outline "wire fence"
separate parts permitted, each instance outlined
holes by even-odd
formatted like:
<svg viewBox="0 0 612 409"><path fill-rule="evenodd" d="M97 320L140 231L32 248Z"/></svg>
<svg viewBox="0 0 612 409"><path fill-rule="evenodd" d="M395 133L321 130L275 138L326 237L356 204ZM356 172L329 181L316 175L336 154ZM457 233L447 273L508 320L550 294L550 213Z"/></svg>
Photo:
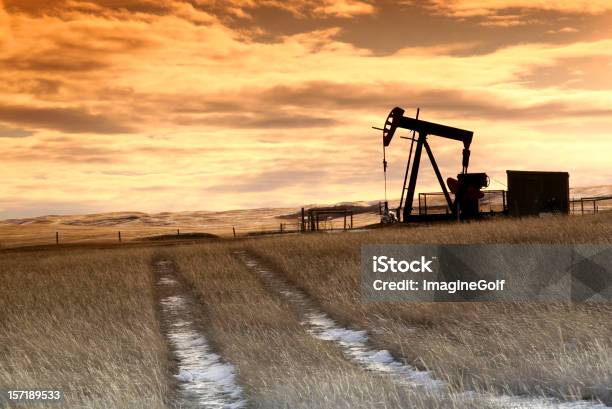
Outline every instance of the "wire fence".
<svg viewBox="0 0 612 409"><path fill-rule="evenodd" d="M612 195L605 196L583 197L582 198L570 200L570 213L575 215L579 215L592 214L603 212L608 212L612 211Z"/></svg>
<svg viewBox="0 0 612 409"><path fill-rule="evenodd" d="M418 213L421 215L436 214L450 214L451 212L443 192L426 192L424 193L419 193L418 200ZM504 190L486 190L481 192L484 194L483 198L479 199L479 208L481 213L504 213L507 209L507 192Z"/></svg>
<svg viewBox="0 0 612 409"><path fill-rule="evenodd" d="M292 219L264 218L257 222L252 221L241 225L229 223L197 224L174 226L129 226L103 227L56 225L12 225L3 224L0 228L0 248L9 248L40 245L92 243L121 243L143 241L181 240L215 238L242 238L261 235L297 234L304 230L300 217ZM341 231L362 227L379 222L380 215L375 212L355 214L355 220L328 216L319 218L319 231ZM607 212L612 212L612 195L571 199L569 203L569 213L573 215L586 215ZM442 214L450 212L442 192L420 193L418 207L419 214ZM480 209L482 213L503 211L507 204L506 191L484 191L485 197L480 200ZM306 231L310 231L308 218L306 220Z"/></svg>
<svg viewBox="0 0 612 409"><path fill-rule="evenodd" d="M55 245L88 244L118 244L123 243L210 239L223 238L223 239L242 238L263 235L274 235L295 234L310 230L308 220L304 230L301 220L276 221L264 219L260 222L246 225L220 224L203 224L199 226L194 224L183 226L136 226L116 227L106 226L102 227L61 225L30 226L26 225L0 225L0 248L8 248ZM319 218L319 230L343 230L345 225L343 219ZM352 224L347 224L346 228L352 228ZM364 224L365 220L361 220L360 225Z"/></svg>

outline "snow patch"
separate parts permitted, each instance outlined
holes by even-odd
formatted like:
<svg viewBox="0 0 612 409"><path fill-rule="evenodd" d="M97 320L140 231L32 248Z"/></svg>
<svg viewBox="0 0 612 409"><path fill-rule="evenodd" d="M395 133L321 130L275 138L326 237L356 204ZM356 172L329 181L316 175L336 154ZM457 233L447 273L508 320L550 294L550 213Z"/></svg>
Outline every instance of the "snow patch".
<svg viewBox="0 0 612 409"><path fill-rule="evenodd" d="M234 367L230 364L222 361L221 357L212 351L206 339L196 326L191 316L190 305L194 302L185 294L174 294L160 300L162 320L167 329L166 336L177 359L178 372L175 376L179 383L179 388L182 400L180 407L185 408L242 408L246 406L246 402L242 398L242 389L236 384ZM162 275L157 283L163 287L179 283L171 275ZM160 262L157 266L160 272L167 271L169 263Z"/></svg>
<svg viewBox="0 0 612 409"><path fill-rule="evenodd" d="M445 382L431 377L430 372L420 370L395 359L389 351L382 349L376 349L368 346L368 335L366 331L346 328L339 325L327 315L315 307L306 294L292 287L277 277L270 271L262 268L256 260L250 257L244 252L236 252L242 261L250 268L273 285L273 287L291 303L300 307L304 312L304 320L301 322L313 336L319 339L334 342L338 345L349 360L360 364L368 370L393 376L400 382L434 391L441 391L449 385ZM561 402L555 399L544 397L497 395L467 391L455 395L459 398L484 400L493 407L508 409L611 409L610 407L597 402L584 400L565 402Z"/></svg>
<svg viewBox="0 0 612 409"><path fill-rule="evenodd" d="M178 283L174 278L168 277L162 277L158 280L158 284L163 285L173 285Z"/></svg>
<svg viewBox="0 0 612 409"><path fill-rule="evenodd" d="M367 331L350 329L340 326L326 315L320 312L306 314L306 321L309 326L309 332L319 339L337 342L348 358L360 364L369 370L394 375L403 381L412 385L435 389L445 386L444 382L432 378L429 372L419 370L396 360L389 351L372 348L367 345L368 341Z"/></svg>
<svg viewBox="0 0 612 409"><path fill-rule="evenodd" d="M287 284L276 278L273 273L261 267L257 261L249 257L244 253L238 253L245 264L263 278L273 283L273 285L289 302L299 306L304 312L304 320L301 322L313 336L319 339L336 343L347 358L361 365L368 370L395 376L402 381L417 386L435 389L444 386L444 382L432 379L429 372L419 370L395 360L389 351L376 349L369 346L368 335L366 331L342 327L327 315L312 305L305 294L292 288Z"/></svg>

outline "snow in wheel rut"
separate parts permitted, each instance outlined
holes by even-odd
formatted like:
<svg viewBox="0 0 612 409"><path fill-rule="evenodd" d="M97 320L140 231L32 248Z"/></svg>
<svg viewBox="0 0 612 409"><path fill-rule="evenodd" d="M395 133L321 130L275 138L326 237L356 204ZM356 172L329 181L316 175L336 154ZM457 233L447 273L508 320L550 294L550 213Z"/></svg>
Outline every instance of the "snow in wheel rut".
<svg viewBox="0 0 612 409"><path fill-rule="evenodd" d="M341 326L326 314L303 292L295 288L285 280L263 266L253 257L244 251L236 251L236 256L270 288L281 294L284 298L301 316L301 323L311 335L319 339L336 343L347 359L360 365L367 370L391 377L398 382L413 387L424 389L432 393L448 393L448 384L441 380L435 379L430 372L417 369L411 365L407 365L394 358L389 351L375 348L370 344L367 331L353 328L349 328ZM584 400L574 401L559 401L552 398L527 396L499 395L468 391L455 394L458 399L464 398L469 401L475 398L491 407L514 409L610 409L610 407L597 402Z"/></svg>
<svg viewBox="0 0 612 409"><path fill-rule="evenodd" d="M163 260L157 262L155 266L158 279L157 285L160 296L160 312L161 324L166 338L177 362L177 372L175 376L177 381L179 401L176 406L183 409L200 408L212 409L221 408L241 408L246 407L246 403L242 398L242 391L235 381L234 366L222 361L221 357L213 352L203 333L199 330L192 311L197 307L197 303L189 293L174 276L172 262Z"/></svg>

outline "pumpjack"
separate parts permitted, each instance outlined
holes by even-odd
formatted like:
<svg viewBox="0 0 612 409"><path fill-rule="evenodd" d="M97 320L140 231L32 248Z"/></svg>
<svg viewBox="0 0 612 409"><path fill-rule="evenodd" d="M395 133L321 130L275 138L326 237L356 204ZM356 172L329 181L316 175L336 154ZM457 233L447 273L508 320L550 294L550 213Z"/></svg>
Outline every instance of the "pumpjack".
<svg viewBox="0 0 612 409"><path fill-rule="evenodd" d="M387 163L384 149L389 146L398 128L412 130L412 138L401 137L412 140L411 144L404 179L399 206L396 211L396 218L388 217L387 220L396 219L403 222L450 219L448 218L465 219L477 218L479 214L479 199L484 196L482 189L488 186L490 178L484 173L468 173L468 168L470 156L470 147L474 132L418 119L419 110L415 118L404 116L404 109L396 107L391 110L386 120L383 128L374 128L382 131L383 141L383 165L385 173L385 184ZM449 210L448 214L413 214L413 203L423 147L429 158L445 198ZM449 177L445 184L430 146L427 140L428 136L435 136L463 142L462 159L462 168L456 179ZM389 204L385 203L386 210ZM414 159L412 157L414 147ZM400 217L403 208L403 213Z"/></svg>

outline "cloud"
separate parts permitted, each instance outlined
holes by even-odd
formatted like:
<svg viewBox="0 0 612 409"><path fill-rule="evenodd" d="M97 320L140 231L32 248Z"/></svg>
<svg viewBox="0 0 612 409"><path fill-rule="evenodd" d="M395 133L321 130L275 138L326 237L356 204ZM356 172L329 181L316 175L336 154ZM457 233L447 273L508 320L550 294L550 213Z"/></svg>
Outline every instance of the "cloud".
<svg viewBox="0 0 612 409"><path fill-rule="evenodd" d="M350 112L351 110L374 111L381 107L391 107L395 105L403 105L400 101L415 101L426 111L440 112L456 117L477 118L495 120L513 120L517 119L540 120L561 115L572 117L594 117L612 115L612 109L595 105L583 104L576 106L575 101L562 98L557 98L541 103L527 104L509 100L501 100L493 94L485 91L465 91L454 89L425 88L417 84L386 82L371 85L323 82L309 82L292 86L279 86L257 91L258 98L270 104L277 104L284 107L317 108L329 110ZM345 117L344 122L350 122L351 117ZM560 61L560 66L566 66Z"/></svg>
<svg viewBox="0 0 612 409"><path fill-rule="evenodd" d="M539 88L556 88L563 89L604 91L605 90L612 90L612 78L609 74L612 64L612 55L592 55L587 57L583 56L577 57L566 57L555 59L545 64L536 64L526 67L518 76L518 80L522 82L525 86Z"/></svg>
<svg viewBox="0 0 612 409"><path fill-rule="evenodd" d="M0 124L0 138L21 138L31 136L35 133L24 129L18 128L7 127Z"/></svg>
<svg viewBox="0 0 612 409"><path fill-rule="evenodd" d="M125 0L121 1L111 0L90 0L86 1L72 0L4 0L6 9L10 12L17 12L28 13L36 16L51 15L58 15L74 11L88 13L99 13L107 11L120 11L124 10L134 14L142 13L153 14L161 14L167 12L171 7L171 1L165 2L160 2L148 0Z"/></svg>
<svg viewBox="0 0 612 409"><path fill-rule="evenodd" d="M10 197L0 197L0 220L5 219L31 217L35 217L43 215L60 215L83 214L89 214L98 212L104 207L99 203L76 200L35 200L21 199L18 206L14 206L14 198Z"/></svg>
<svg viewBox="0 0 612 409"><path fill-rule="evenodd" d="M555 35L558 34L571 34L580 32L580 30L576 28L567 26L566 27L551 29L546 32L549 34Z"/></svg>
<svg viewBox="0 0 612 409"><path fill-rule="evenodd" d="M32 138L27 145L15 144L5 145L3 153L3 160L8 160L14 163L33 163L37 162L79 168L86 168L93 166L92 174L94 178L100 175L111 176L149 176L158 175L168 171L157 168L151 170L144 164L150 162L157 162L172 167L171 163L179 163L184 158L191 158L212 157L225 153L226 151L209 143L199 145L191 144L187 146L179 145L172 141L161 145L153 145L147 142L145 137L132 137L136 139L133 143L125 144L115 138L106 136L93 136L85 140L80 134L60 138L46 137ZM112 168L99 168L100 164L112 165Z"/></svg>
<svg viewBox="0 0 612 409"><path fill-rule="evenodd" d="M590 14L597 14L612 10L612 4L607 0L556 0L552 1L546 0L498 0L494 1L482 0L429 0L430 6L440 12L447 13L457 17L491 16L505 10L520 9L535 9L553 11L558 11L567 13Z"/></svg>
<svg viewBox="0 0 612 409"><path fill-rule="evenodd" d="M74 166L81 164L99 165L102 164L113 164L129 155L114 147L102 146L80 146L74 143L70 143L58 145L40 142L24 148L12 148L5 149L5 160L9 159L13 162L29 163L62 164L70 164Z"/></svg>
<svg viewBox="0 0 612 409"><path fill-rule="evenodd" d="M324 16L347 18L359 15L375 13L375 7L370 1L356 0L262 0L258 1L248 0L176 0L162 2L147 0L128 0L124 1L106 0L91 0L87 1L65 0L29 0L25 1L5 0L7 10L25 12L37 15L44 13L59 13L67 10L84 13L98 13L126 11L133 14L142 13L146 14L161 15L173 14L187 19L195 23L212 23L215 19L211 13L216 13L241 18L250 18L249 11L261 7L281 9L303 18L310 16Z"/></svg>
<svg viewBox="0 0 612 409"><path fill-rule="evenodd" d="M242 16L259 7L265 7L282 9L287 11L298 17L304 18L313 16L328 17L349 18L361 15L367 15L375 13L376 9L372 2L359 0L293 0L289 1L277 0L248 1L236 0L230 0L229 2L232 6L230 9L233 13ZM237 8L240 12L236 13Z"/></svg>
<svg viewBox="0 0 612 409"><path fill-rule="evenodd" d="M410 115L420 105L424 119L474 130L478 136L473 155L475 168L501 173L508 167L566 164L575 183L589 184L595 168L607 169L610 89L607 72L612 44L609 23L612 12L574 13L562 8L497 8L460 15L425 7L423 2L399 5L395 2L304 0L193 0L160 2L149 0L23 1L0 8L0 121L12 136L35 131L35 136L2 138L2 162L7 164L5 189L15 210L20 202L85 201L151 211L212 207L256 206L277 200L289 203L328 202L381 197L379 133L369 128L381 123L392 106L404 106ZM402 180L405 160L404 140L398 140L390 151L390 181ZM456 172L457 152L444 140L435 154L446 175ZM423 174L424 187L436 185L433 177Z"/></svg>
<svg viewBox="0 0 612 409"><path fill-rule="evenodd" d="M281 189L290 187L310 185L315 185L329 174L323 170L314 170L304 169L302 170L271 170L263 171L254 175L250 173L238 175L230 179L225 183L212 185L206 188L206 191L224 193L222 192L235 193L255 193Z"/></svg>
<svg viewBox="0 0 612 409"><path fill-rule="evenodd" d="M98 114L94 114L83 108L38 107L18 105L0 105L0 120L11 123L32 128L45 129L51 129L69 133L96 133L109 134L128 133L135 132L135 128L131 124L125 123L117 118L113 118Z"/></svg>
<svg viewBox="0 0 612 409"><path fill-rule="evenodd" d="M314 8L314 13L339 17L351 17L359 15L366 15L373 14L376 10L373 5L363 1L347 0L333 1L335 0L324 0L322 4Z"/></svg>
<svg viewBox="0 0 612 409"><path fill-rule="evenodd" d="M200 115L189 115L177 116L172 119L171 123L182 125L196 125L208 127L218 127L238 129L287 129L304 128L327 127L333 126L339 123L337 119L329 117L313 115L296 114L283 112L262 112L250 114L222 114Z"/></svg>
<svg viewBox="0 0 612 409"><path fill-rule="evenodd" d="M118 170L109 170L107 171L101 171L100 173L104 175L111 176L122 176L135 177L146 176L154 174L155 173L144 172L134 171L124 170L126 171Z"/></svg>
<svg viewBox="0 0 612 409"><path fill-rule="evenodd" d="M513 45L533 43L567 44L573 42L609 37L612 9L604 9L599 13L569 13L560 8L495 8L466 16L455 16L452 11L439 7L447 2L433 4L425 1L395 2L371 2L374 8L371 13L353 15L349 18L341 18L330 15L316 15L312 11L298 12L284 11L280 8L269 9L259 3L249 10L249 19L227 19L222 22L252 41L275 43L283 42L283 37L335 28L333 39L337 42L343 42L376 55L389 55L405 48L425 50L446 50L446 54L459 56L485 54ZM559 30L569 26L577 31ZM286 2L295 6L296 2Z"/></svg>
<svg viewBox="0 0 612 409"><path fill-rule="evenodd" d="M50 54L41 56L25 55L18 57L5 58L0 60L0 67L6 68L8 67L21 70L51 72L55 71L72 72L100 70L108 67L109 63L93 59L89 59L86 57L79 57L73 60L57 54L53 55Z"/></svg>

